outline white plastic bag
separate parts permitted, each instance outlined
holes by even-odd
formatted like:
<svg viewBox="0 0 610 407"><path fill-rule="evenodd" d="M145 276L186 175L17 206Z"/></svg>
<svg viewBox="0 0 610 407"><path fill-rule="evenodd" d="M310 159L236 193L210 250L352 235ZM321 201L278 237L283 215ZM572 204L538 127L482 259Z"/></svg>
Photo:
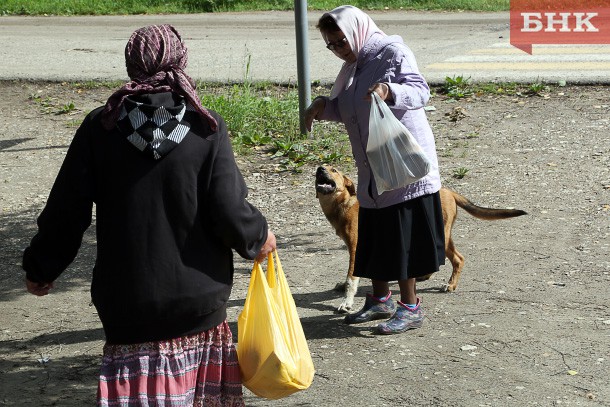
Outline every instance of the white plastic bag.
<svg viewBox="0 0 610 407"><path fill-rule="evenodd" d="M382 192L404 187L426 176L432 168L432 164L421 147L406 127L397 119L384 101L380 98L376 92L372 92L372 96L369 124L369 136L366 151L371 168L373 172L378 194Z"/></svg>

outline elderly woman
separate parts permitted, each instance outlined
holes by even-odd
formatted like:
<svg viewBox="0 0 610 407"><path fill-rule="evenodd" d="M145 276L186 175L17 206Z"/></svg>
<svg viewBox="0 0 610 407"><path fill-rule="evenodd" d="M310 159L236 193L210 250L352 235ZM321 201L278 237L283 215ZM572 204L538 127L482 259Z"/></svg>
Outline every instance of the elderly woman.
<svg viewBox="0 0 610 407"><path fill-rule="evenodd" d="M133 33L125 49L127 71L131 80L110 97L105 105L91 112L77 131L38 222L38 231L22 256L28 291L36 295L46 295L77 254L85 231L91 224L93 202L96 206L97 252L91 291L106 336L98 390L98 405L156 405L173 406L204 405L215 406L244 406L242 388L235 346L226 319L226 309L233 282L233 249L245 259L264 258L275 246L275 237L268 229L265 217L246 200L247 188L235 161L224 121L218 114L202 107L192 79L184 72L188 53L178 32L168 24L141 28Z"/></svg>
<svg viewBox="0 0 610 407"><path fill-rule="evenodd" d="M349 137L358 172L357 196L360 203L358 234L354 276L372 279L373 293L368 295L362 310L346 315L345 322L350 324L388 318L377 327L380 334L393 334L420 327L424 318L422 306L416 292L416 278L438 271L440 265L444 264L444 231L439 192L441 185L434 139L424 108L430 96L429 87L419 71L413 54L400 37L386 35L367 14L354 6L342 6L322 15L317 25L328 49L344 62L331 91L330 97L317 97L305 112L306 125L310 130L314 119L344 122ZM394 114L414 136L432 163L432 170L423 178L405 187L378 194L374 177L365 151L368 139L371 92L376 92L388 105ZM398 281L401 300L394 304L389 287L390 281Z"/></svg>

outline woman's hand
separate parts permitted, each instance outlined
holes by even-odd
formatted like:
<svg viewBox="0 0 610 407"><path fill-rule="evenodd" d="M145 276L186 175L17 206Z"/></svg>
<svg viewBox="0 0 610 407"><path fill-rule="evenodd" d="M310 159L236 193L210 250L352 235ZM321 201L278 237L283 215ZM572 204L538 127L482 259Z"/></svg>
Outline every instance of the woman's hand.
<svg viewBox="0 0 610 407"><path fill-rule="evenodd" d="M37 296L43 296L48 294L50 289L54 287L53 283L39 283L33 282L27 279L26 280L26 287L28 292Z"/></svg>
<svg viewBox="0 0 610 407"><path fill-rule="evenodd" d="M311 104L305 111L304 115L305 123L307 131L311 132L313 121L323 112L325 108L326 102L324 98L316 98Z"/></svg>
<svg viewBox="0 0 610 407"><path fill-rule="evenodd" d="M276 238L274 234L270 231L268 231L268 235L266 241L262 247L259 253L256 257L256 261L260 263L264 261L267 257L269 253L270 253L276 249Z"/></svg>
<svg viewBox="0 0 610 407"><path fill-rule="evenodd" d="M388 102L393 103L393 96L389 86L387 83L375 83L372 87L368 89L368 92L365 98L367 101L371 101L371 93L376 92L381 99Z"/></svg>

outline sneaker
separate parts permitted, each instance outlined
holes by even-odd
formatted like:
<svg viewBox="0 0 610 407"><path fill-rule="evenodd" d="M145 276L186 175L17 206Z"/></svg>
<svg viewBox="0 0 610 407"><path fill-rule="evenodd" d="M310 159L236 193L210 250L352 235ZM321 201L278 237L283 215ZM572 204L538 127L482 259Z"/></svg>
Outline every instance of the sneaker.
<svg viewBox="0 0 610 407"><path fill-rule="evenodd" d="M424 318L424 314L420 299L418 297L416 307L413 309L407 308L406 305L399 301L396 311L391 318L386 321L379 324L377 328L379 333L388 335L391 334L395 334L404 332L410 329L415 329L422 326Z"/></svg>
<svg viewBox="0 0 610 407"><path fill-rule="evenodd" d="M361 323L373 320L388 318L392 316L396 310L396 306L391 297L391 291L387 296L385 300L382 301L370 294L367 295L363 308L359 311L355 313L349 314L345 317L345 324L352 324Z"/></svg>

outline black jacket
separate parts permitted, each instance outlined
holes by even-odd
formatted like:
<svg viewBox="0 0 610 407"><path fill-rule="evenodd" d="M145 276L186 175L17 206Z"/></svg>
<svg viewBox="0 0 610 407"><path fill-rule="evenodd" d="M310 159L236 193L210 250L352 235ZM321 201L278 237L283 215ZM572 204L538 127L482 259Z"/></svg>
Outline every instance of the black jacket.
<svg viewBox="0 0 610 407"><path fill-rule="evenodd" d="M267 223L263 215L246 200L247 188L235 161L225 123L219 115L211 112L218 122L218 131L213 132L205 119L195 113L184 115L190 128L185 137L161 158L156 159L135 147L118 128L107 132L100 123L101 107L89 114L75 135L43 211L38 219L38 231L24 253L23 265L27 278L35 282L52 282L69 266L78 252L85 231L91 223L93 203L96 209L97 253L91 288L93 301L103 325L108 342L125 344L168 339L209 329L226 320L226 306L232 287L234 270L232 248L244 258L253 259L267 239ZM149 105L174 105L179 98L167 93L134 98Z"/></svg>

